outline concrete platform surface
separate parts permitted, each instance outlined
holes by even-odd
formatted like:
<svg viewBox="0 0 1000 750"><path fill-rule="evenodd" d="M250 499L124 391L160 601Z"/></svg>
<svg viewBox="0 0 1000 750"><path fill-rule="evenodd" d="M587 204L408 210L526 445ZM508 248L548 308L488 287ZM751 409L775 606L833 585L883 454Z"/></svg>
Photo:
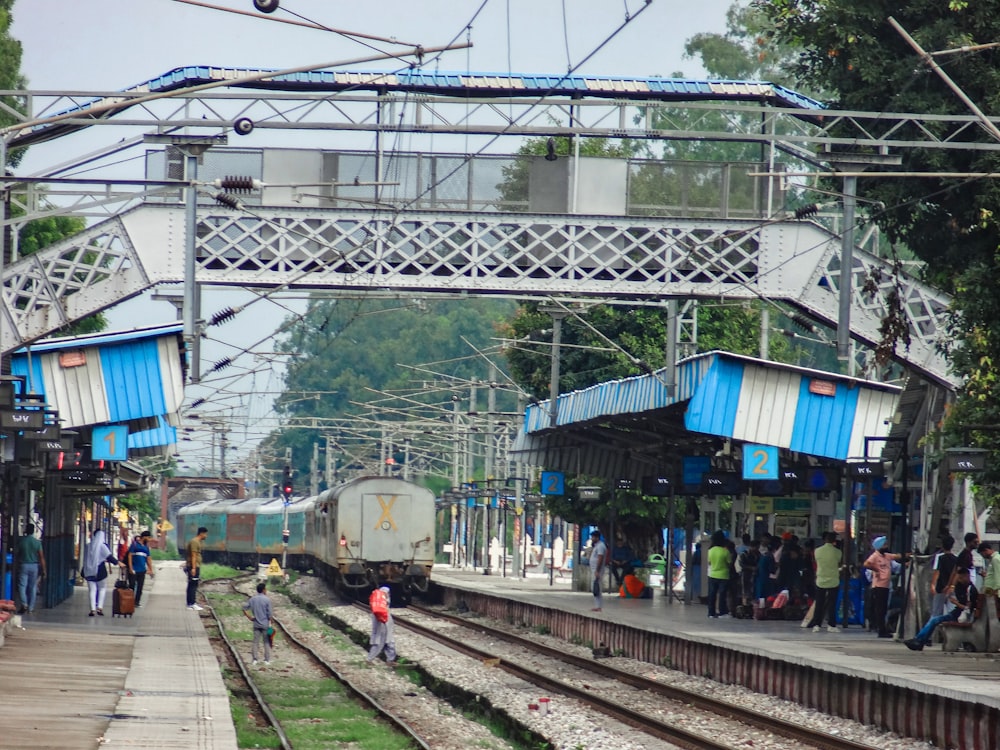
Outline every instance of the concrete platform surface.
<svg viewBox="0 0 1000 750"><path fill-rule="evenodd" d="M69 600L51 609L42 609L22 618L22 629L11 628L0 654L0 681L4 717L0 747L41 749L142 748L149 750L237 750L236 734L230 714L228 695L199 613L185 607L186 578L177 562L159 562L155 579L147 578L142 605L131 618L111 617L112 590L108 589L104 617L90 617L87 587L77 587Z"/></svg>

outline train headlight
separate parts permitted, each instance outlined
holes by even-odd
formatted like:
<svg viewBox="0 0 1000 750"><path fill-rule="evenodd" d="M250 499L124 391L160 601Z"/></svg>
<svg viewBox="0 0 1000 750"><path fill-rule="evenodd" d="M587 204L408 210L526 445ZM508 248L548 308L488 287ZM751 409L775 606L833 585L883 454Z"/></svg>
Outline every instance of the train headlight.
<svg viewBox="0 0 1000 750"><path fill-rule="evenodd" d="M339 542L339 545L343 547L347 547L347 541L345 536L341 535Z"/></svg>

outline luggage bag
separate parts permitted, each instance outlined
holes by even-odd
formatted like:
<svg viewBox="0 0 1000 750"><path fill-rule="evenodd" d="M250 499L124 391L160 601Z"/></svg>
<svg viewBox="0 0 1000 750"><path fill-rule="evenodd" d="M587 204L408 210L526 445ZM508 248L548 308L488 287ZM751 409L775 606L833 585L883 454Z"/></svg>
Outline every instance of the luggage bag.
<svg viewBox="0 0 1000 750"><path fill-rule="evenodd" d="M135 609L135 592L128 585L124 570L121 575L120 580L116 582L113 591L113 616L131 617L134 613Z"/></svg>

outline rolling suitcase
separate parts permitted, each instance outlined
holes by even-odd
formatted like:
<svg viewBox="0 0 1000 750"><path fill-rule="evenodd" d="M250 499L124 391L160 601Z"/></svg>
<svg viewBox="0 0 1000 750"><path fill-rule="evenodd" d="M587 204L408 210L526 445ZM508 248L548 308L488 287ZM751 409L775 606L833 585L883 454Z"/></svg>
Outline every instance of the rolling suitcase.
<svg viewBox="0 0 1000 750"><path fill-rule="evenodd" d="M115 582L115 587L113 591L113 616L131 617L134 613L135 609L135 593L128 585L124 570L119 580Z"/></svg>

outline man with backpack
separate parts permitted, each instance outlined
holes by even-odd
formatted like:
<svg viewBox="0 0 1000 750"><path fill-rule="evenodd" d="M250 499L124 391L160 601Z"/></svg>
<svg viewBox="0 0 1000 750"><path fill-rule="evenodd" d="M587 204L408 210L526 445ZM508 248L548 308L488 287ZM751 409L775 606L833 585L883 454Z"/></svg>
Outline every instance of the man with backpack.
<svg viewBox="0 0 1000 750"><path fill-rule="evenodd" d="M366 662L372 663L384 649L387 664L394 667L396 663L396 654L394 638L394 626L390 611L390 590L387 585L374 590L370 596L369 603L372 615L369 653L366 658Z"/></svg>

